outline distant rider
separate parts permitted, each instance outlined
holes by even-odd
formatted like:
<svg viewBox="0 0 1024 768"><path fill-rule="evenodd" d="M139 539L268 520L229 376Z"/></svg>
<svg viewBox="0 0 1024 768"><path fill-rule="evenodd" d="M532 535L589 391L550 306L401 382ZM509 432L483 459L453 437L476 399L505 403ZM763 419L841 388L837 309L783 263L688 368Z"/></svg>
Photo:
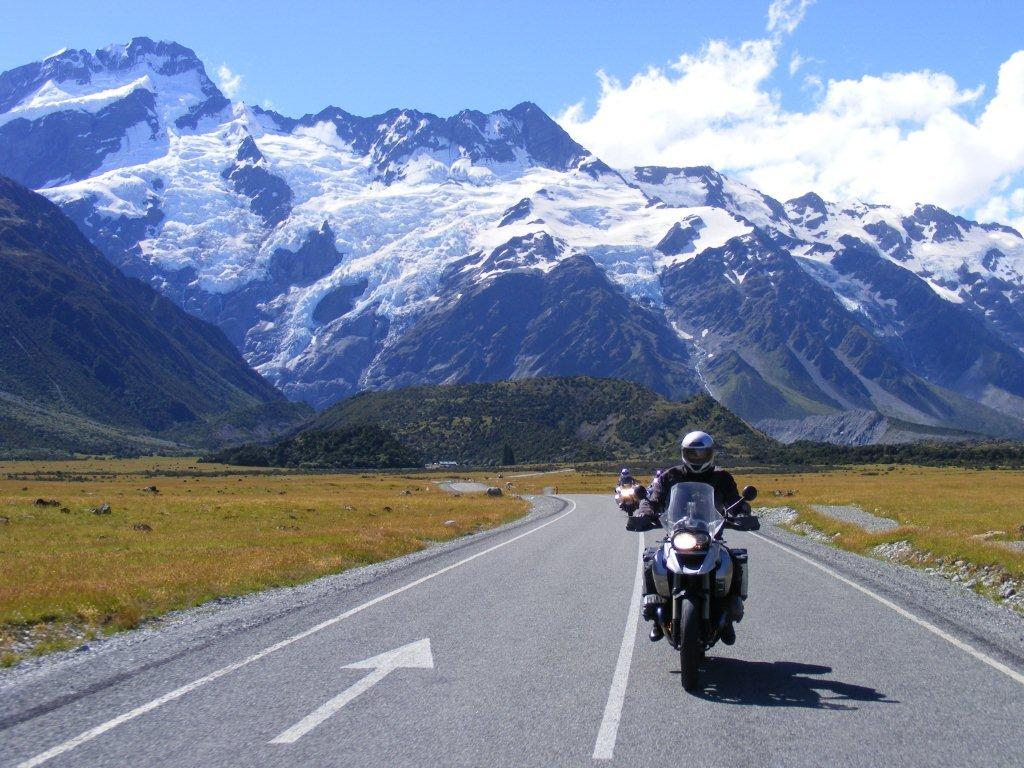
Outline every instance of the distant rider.
<svg viewBox="0 0 1024 768"><path fill-rule="evenodd" d="M633 476L628 468L622 468L615 490L615 499L620 508L630 515L637 510L640 502L646 495L646 490Z"/></svg>
<svg viewBox="0 0 1024 768"><path fill-rule="evenodd" d="M664 471L655 477L646 495L627 522L627 529L637 531L651 530L659 527L658 517L664 512L669 499L672 486L681 482L696 482L708 484L714 489L716 507L722 512L736 503L732 515L749 516L751 511L749 503L742 500L732 473L714 466L716 448L712 436L702 431L691 431L681 441L681 464ZM653 561L645 557L644 595L656 594L652 573ZM735 634L731 622L721 638L727 645L735 641ZM663 637L661 627L654 621L649 639L656 641Z"/></svg>

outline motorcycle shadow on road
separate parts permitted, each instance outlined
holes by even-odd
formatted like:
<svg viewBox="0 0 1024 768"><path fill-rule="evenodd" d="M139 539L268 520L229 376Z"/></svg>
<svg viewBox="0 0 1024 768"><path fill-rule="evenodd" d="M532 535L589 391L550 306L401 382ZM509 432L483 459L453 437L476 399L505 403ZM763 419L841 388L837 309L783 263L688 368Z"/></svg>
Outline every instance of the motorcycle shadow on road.
<svg viewBox="0 0 1024 768"><path fill-rule="evenodd" d="M694 695L707 700L728 704L773 707L796 707L833 710L857 710L857 703L899 703L874 688L814 676L829 675L833 668L820 665L784 661L766 662L726 658L710 658L705 662L702 677L704 689Z"/></svg>

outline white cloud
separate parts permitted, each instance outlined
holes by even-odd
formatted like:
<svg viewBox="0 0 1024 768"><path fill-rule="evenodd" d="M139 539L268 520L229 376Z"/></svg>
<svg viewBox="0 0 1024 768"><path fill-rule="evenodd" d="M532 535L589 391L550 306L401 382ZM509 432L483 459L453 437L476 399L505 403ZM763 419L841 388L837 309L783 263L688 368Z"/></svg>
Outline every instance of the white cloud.
<svg viewBox="0 0 1024 768"><path fill-rule="evenodd" d="M812 57L806 57L800 54L799 51L794 51L791 56L788 68L790 76L794 76L799 70L804 68L811 64L822 64L822 60ZM808 77L814 77L809 75Z"/></svg>
<svg viewBox="0 0 1024 768"><path fill-rule="evenodd" d="M243 76L233 72L226 64L222 64L217 70L218 83L221 90L227 98L232 99L239 93L242 87Z"/></svg>
<svg viewBox="0 0 1024 768"><path fill-rule="evenodd" d="M601 73L597 108L588 114L582 102L569 107L558 119L571 135L609 163L621 167L638 164L711 165L784 200L811 190L833 200L858 199L906 206L930 201L968 214L1024 225L1024 130L1024 50L1013 55L1000 67L996 91L988 96L981 87L963 88L948 74L926 71L898 72L877 76L823 81L813 74L804 78L804 89L813 97L813 106L805 111L784 109L768 80L779 68L780 37L731 44L713 40L697 54L685 54L669 67L648 69L624 84ZM792 30L809 3L773 3L769 12L769 30ZM788 64L794 74L804 62Z"/></svg>
<svg viewBox="0 0 1024 768"><path fill-rule="evenodd" d="M766 27L767 31L777 35L784 34L791 34L802 21L809 6L813 4L816 0L773 0L770 4L768 10L768 21Z"/></svg>
<svg viewBox="0 0 1024 768"><path fill-rule="evenodd" d="M768 40L746 42L736 48L721 42L710 42L698 56L682 55L668 72L654 68L637 75L626 85L600 72L601 94L597 110L591 117L585 117L582 103L571 106L559 120L572 135L607 161L620 165L659 161L667 157L695 158L701 154L707 127L735 123L744 124L760 121L763 115L774 110L772 96L760 87L775 67L774 47ZM680 145L682 139L692 142L689 146Z"/></svg>
<svg viewBox="0 0 1024 768"><path fill-rule="evenodd" d="M794 52L791 57L789 65L789 73L791 76L796 74L797 71L806 64L808 60L799 54L799 52Z"/></svg>
<svg viewBox="0 0 1024 768"><path fill-rule="evenodd" d="M810 92L817 95L819 98L824 94L825 86L824 82L820 76L811 74L806 76L805 76L802 87L802 90Z"/></svg>

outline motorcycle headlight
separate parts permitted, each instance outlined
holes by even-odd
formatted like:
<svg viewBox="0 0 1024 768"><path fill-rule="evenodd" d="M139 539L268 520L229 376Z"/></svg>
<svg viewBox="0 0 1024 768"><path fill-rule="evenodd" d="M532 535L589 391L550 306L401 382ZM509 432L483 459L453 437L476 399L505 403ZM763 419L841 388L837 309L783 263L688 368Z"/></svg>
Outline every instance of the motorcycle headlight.
<svg viewBox="0 0 1024 768"><path fill-rule="evenodd" d="M679 552L689 552L707 549L710 542L709 536L703 533L686 531L676 532L672 537L671 542L673 549Z"/></svg>

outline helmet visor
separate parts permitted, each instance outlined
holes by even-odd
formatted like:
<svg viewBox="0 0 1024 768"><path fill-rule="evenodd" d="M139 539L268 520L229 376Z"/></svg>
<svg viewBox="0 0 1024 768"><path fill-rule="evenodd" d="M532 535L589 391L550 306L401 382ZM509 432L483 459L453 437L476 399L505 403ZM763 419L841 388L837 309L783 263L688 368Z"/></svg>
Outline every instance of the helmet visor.
<svg viewBox="0 0 1024 768"><path fill-rule="evenodd" d="M712 460L714 453L714 449L709 447L686 447L682 449L682 457L685 462L691 465L698 466L705 464Z"/></svg>

